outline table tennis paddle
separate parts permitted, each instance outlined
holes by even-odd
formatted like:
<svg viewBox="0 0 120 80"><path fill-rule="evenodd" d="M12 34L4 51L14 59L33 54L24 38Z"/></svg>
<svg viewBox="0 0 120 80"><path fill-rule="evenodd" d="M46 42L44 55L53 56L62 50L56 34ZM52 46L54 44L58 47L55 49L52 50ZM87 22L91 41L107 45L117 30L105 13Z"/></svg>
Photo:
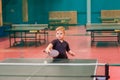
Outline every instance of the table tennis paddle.
<svg viewBox="0 0 120 80"><path fill-rule="evenodd" d="M57 57L59 54L60 53L56 50L54 49L50 51L49 55L52 57Z"/></svg>
<svg viewBox="0 0 120 80"><path fill-rule="evenodd" d="M50 55L50 57L56 57L60 54L59 53L57 50L53 49L48 53L47 59ZM47 60L46 61L45 59L44 64L47 64ZM45 52L44 50L43 52Z"/></svg>
<svg viewBox="0 0 120 80"><path fill-rule="evenodd" d="M52 57L56 57L60 54L59 53L57 50L53 49L47 54ZM45 51L44 50L44 52L45 52Z"/></svg>

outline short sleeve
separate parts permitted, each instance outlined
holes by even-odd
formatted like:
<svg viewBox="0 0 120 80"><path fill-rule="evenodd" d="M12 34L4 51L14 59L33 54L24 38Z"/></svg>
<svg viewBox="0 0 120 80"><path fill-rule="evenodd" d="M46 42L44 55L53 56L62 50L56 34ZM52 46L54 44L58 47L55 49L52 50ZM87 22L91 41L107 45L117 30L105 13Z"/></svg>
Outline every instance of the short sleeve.
<svg viewBox="0 0 120 80"><path fill-rule="evenodd" d="M66 41L67 46L66 44L66 50L67 52L70 51L70 48L68 43Z"/></svg>
<svg viewBox="0 0 120 80"><path fill-rule="evenodd" d="M53 49L54 48L57 42L56 38L55 40L51 41L51 44L53 45Z"/></svg>

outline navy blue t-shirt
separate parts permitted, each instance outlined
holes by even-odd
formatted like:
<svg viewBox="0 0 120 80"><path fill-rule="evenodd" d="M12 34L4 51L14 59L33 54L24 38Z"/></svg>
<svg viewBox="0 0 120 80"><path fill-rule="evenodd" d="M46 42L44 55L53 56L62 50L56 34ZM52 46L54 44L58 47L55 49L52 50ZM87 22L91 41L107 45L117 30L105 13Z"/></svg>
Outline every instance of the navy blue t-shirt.
<svg viewBox="0 0 120 80"><path fill-rule="evenodd" d="M69 44L65 41L63 39L63 42L61 42L57 39L56 39L51 42L53 45L53 49L58 50L59 51L59 55L56 57L54 58L57 59L67 59L68 58L66 52L67 50L67 53L70 49Z"/></svg>

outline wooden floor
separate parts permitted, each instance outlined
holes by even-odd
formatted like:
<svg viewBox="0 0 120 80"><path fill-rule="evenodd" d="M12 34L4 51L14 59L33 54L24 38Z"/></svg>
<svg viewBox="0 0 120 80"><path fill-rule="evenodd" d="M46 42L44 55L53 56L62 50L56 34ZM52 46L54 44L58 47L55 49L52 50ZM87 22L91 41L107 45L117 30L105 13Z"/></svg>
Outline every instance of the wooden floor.
<svg viewBox="0 0 120 80"><path fill-rule="evenodd" d="M85 27L83 26L79 26L77 27L70 27L67 31L66 29L66 34L65 38L69 43L72 51L73 51L77 54L75 55L77 56L73 57L68 54L69 58L72 59L97 59L99 63L111 63L109 64L116 63L120 63L120 46L116 44L118 43L116 42L99 42L97 43L93 46L91 46L91 40L89 32L86 32ZM43 52L43 51L46 47L48 44L44 44L37 47L33 46L29 47L14 47L10 48L9 45L9 41L7 37L3 38L1 38L0 41L0 60L3 60L7 58L46 58L47 55L44 53ZM119 67L111 67L110 74L112 75L110 79L111 80L118 80L120 75L116 75L116 74L120 74ZM54 39L55 39L55 31L49 31L49 42ZM111 40L114 38L109 39Z"/></svg>

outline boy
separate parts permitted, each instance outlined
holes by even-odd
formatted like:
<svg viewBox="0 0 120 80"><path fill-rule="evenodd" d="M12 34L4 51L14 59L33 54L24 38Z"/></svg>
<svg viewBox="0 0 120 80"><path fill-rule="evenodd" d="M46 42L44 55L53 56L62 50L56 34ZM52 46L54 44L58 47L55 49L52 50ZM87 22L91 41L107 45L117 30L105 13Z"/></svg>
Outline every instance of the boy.
<svg viewBox="0 0 120 80"><path fill-rule="evenodd" d="M48 53L53 49L57 50L59 53L60 54L56 57L53 58L55 59L68 59L68 57L66 53L66 52L72 55L73 57L75 55L74 52L71 51L69 46L68 41L67 43L64 39L65 33L65 28L61 26L57 28L56 29L56 38L58 39L55 39L49 44L45 50L46 53Z"/></svg>

